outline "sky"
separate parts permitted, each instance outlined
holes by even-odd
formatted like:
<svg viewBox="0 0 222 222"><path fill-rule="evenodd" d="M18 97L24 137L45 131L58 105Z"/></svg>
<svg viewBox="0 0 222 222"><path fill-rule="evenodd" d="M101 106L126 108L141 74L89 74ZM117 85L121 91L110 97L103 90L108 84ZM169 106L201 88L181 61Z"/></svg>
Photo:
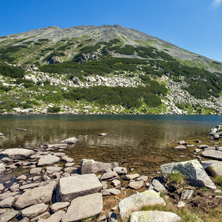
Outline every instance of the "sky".
<svg viewBox="0 0 222 222"><path fill-rule="evenodd" d="M0 36L19 33L50 26L57 26L61 28L65 28L84 25L112 25L117 24L128 28L132 28L137 30L162 39L189 51L199 54L218 61L222 61L222 0L49 0L0 0Z"/></svg>

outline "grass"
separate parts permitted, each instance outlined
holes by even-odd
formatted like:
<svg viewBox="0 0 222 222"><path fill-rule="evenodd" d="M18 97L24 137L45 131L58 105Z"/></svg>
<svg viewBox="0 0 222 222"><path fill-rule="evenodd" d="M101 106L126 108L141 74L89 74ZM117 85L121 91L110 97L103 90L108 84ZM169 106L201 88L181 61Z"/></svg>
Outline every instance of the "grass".
<svg viewBox="0 0 222 222"><path fill-rule="evenodd" d="M182 174L178 172L174 172L168 175L168 180L169 180L178 184L185 184L186 183L185 176Z"/></svg>

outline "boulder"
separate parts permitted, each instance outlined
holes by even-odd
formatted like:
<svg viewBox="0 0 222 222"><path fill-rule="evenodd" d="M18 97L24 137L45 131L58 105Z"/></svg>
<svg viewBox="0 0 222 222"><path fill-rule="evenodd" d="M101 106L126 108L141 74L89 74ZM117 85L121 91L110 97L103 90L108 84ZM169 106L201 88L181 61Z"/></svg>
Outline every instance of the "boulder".
<svg viewBox="0 0 222 222"><path fill-rule="evenodd" d="M140 210L142 207L146 206L150 206L161 205L165 206L166 204L163 198L161 198L159 193L158 193L154 191L150 190L142 193L135 194L120 201L119 206L119 214L121 218L120 219L124 221L127 221L129 218L132 212Z"/></svg>
<svg viewBox="0 0 222 222"><path fill-rule="evenodd" d="M200 155L207 158L209 158L218 160L222 160L222 152L217 150L205 150L207 151L202 151L204 152Z"/></svg>
<svg viewBox="0 0 222 222"><path fill-rule="evenodd" d="M88 174L102 172L106 172L106 170L111 169L115 168L113 167L118 167L118 163L104 163L95 161L92 159L83 159L81 162L81 174Z"/></svg>
<svg viewBox="0 0 222 222"><path fill-rule="evenodd" d="M78 142L78 139L74 137L70 137L72 138L68 138L60 142L63 144L74 144Z"/></svg>
<svg viewBox="0 0 222 222"><path fill-rule="evenodd" d="M86 175L82 175L72 176L61 178L57 186L56 195L57 202L58 201L71 201L75 198L86 195L98 192L102 189L102 185L95 174L88 174Z"/></svg>
<svg viewBox="0 0 222 222"><path fill-rule="evenodd" d="M0 153L0 159L5 158L3 157L8 157L14 159L25 159L29 157L34 154L34 151L28 149L18 148L14 148L10 149L7 149Z"/></svg>
<svg viewBox="0 0 222 222"><path fill-rule="evenodd" d="M46 204L42 203L40 204L36 204L26 208L21 211L22 212L22 216L25 217L32 218L36 217L44 212L48 209L48 206Z"/></svg>
<svg viewBox="0 0 222 222"><path fill-rule="evenodd" d="M60 158L56 156L52 155L45 155L47 156L42 156L39 160L38 162L38 166L45 166L54 164L59 162L60 160Z"/></svg>
<svg viewBox="0 0 222 222"><path fill-rule="evenodd" d="M140 222L144 221L149 222L177 222L181 221L181 218L176 214L171 212L159 211L140 211L138 212L133 212L130 219L130 222Z"/></svg>
<svg viewBox="0 0 222 222"><path fill-rule="evenodd" d="M14 209L10 209L4 212L4 213L0 215L0 222L6 222L10 221L18 215L19 215L19 211L13 210Z"/></svg>
<svg viewBox="0 0 222 222"><path fill-rule="evenodd" d="M17 200L14 205L17 209L22 209L31 205L36 204L43 203L47 203L51 201L54 188L56 184L56 182L52 182L48 184L44 186L43 186L28 190L21 195Z"/></svg>
<svg viewBox="0 0 222 222"><path fill-rule="evenodd" d="M92 194L80 197L77 198L72 201L71 204L68 209L66 214L63 216L62 221L63 222L68 222L77 221L86 218L91 217L100 213L102 213L101 212L103 208L103 201L102 194L100 193L96 193Z"/></svg>
<svg viewBox="0 0 222 222"><path fill-rule="evenodd" d="M218 162L220 163L214 163L209 165L206 169L206 171L210 173L213 177L222 176L222 162Z"/></svg>
<svg viewBox="0 0 222 222"><path fill-rule="evenodd" d="M185 176L186 180L190 185L198 187L203 187L205 186L212 189L216 189L216 187L212 180L209 177L205 171L202 166L198 161L199 160L191 160L189 161L180 162L176 163L172 163L161 165L161 170L164 177L166 179L168 176L169 175L173 173L179 173Z"/></svg>
<svg viewBox="0 0 222 222"><path fill-rule="evenodd" d="M0 163L0 174L4 173L6 169L5 166L5 164L4 163Z"/></svg>

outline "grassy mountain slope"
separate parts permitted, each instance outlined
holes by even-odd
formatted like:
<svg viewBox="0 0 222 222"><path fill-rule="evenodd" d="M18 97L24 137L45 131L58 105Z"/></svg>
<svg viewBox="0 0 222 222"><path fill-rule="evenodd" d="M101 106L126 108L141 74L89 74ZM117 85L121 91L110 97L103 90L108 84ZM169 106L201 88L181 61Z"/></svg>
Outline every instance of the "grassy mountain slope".
<svg viewBox="0 0 222 222"><path fill-rule="evenodd" d="M105 25L100 27L94 26L84 26L62 29L58 27L51 27L8 36L0 37L0 72L1 76L0 83L1 101L0 109L9 111L15 108L33 108L38 112L51 107L53 112L61 110L72 112L73 108L77 112L84 112L89 109L84 108L88 103L91 112L96 113L102 112L159 113L202 113L206 112L218 113L222 112L219 107L222 88L222 63L207 58L184 50L172 44L141 32L116 25L112 26ZM178 85L182 93L178 100L171 92L175 91L175 84L170 84L170 80ZM24 68L20 69L4 63L5 62ZM15 102L10 95L15 95L19 98Z"/></svg>

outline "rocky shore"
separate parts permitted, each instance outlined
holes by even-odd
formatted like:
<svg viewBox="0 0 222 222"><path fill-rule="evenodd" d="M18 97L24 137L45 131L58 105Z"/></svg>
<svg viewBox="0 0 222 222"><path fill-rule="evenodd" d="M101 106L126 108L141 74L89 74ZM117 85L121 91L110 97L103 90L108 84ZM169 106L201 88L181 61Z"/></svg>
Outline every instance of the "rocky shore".
<svg viewBox="0 0 222 222"><path fill-rule="evenodd" d="M180 210L195 208L202 212L221 206L222 206L222 192L215 179L222 176L222 152L222 148L216 144L220 139L222 135L222 126L217 126L210 131L209 135L214 142L214 146L210 146L203 144L199 141L197 147L184 141L179 141L178 146L174 149L183 149L192 148L198 158L181 162L167 163L160 166L161 176L149 178L147 175L138 174L135 170L120 166L117 162L109 163L100 162L90 159L82 159L81 164L77 165L72 158L66 155L64 151L74 146L78 143L78 139L74 137L66 139L57 144L49 144L38 147L33 147L6 149L0 150L0 174L1 178L0 187L0 222L14 221L31 222L39 221L43 222L54 222L58 221L67 222L83 220L92 221L150 221L167 222L186 221ZM170 205L174 210L168 210ZM160 210L154 208L160 206ZM0 137L5 137L1 133ZM9 178L9 174L14 176Z"/></svg>

